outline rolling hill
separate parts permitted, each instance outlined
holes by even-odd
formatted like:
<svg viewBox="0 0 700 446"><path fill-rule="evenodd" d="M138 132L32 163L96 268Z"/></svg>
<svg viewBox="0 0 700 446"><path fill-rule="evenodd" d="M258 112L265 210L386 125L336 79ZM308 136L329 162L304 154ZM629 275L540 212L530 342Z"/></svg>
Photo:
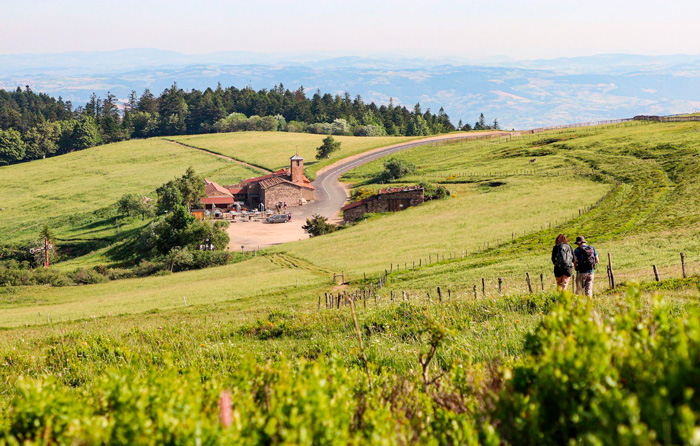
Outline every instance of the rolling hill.
<svg viewBox="0 0 700 446"><path fill-rule="evenodd" d="M429 182L447 186L452 196L393 214L374 216L335 233L271 248L234 264L201 270L90 285L56 288L37 286L0 288L0 437L50 439L59 444L148 438L183 445L200 439L241 444L362 444L385 438L387 444L505 444L596 440L603 444L654 439L663 428L670 443L690 442L700 408L694 396L700 348L700 315L697 310L700 252L698 194L700 131L699 123L627 123L432 145L410 148L394 156L416 165L416 173L393 184ZM16 186L0 189L3 197L44 172L37 199L61 198L42 221L58 221L60 234L88 233L88 226L73 227L68 216L77 211L85 219L127 190L145 193L190 165L223 182L248 173L242 166L166 141L154 139L92 149L61 157L0 169L0 177ZM554 291L550 257L553 241L558 233L585 235L603 256L593 300ZM281 134L233 134L200 136L182 142L272 168L283 165L289 153ZM344 178L352 187L378 188L383 159L354 169ZM19 241L34 233L21 218L6 219L2 210L0 222ZM604 269L611 252L619 287L609 291ZM390 141L350 140L344 155ZM333 272L346 271L348 284L332 283ZM17 213L29 200L27 195L7 205ZM686 253L687 278L681 278L679 253ZM95 225L96 234L112 231L106 222ZM526 272L535 280L533 293L526 289ZM662 281L654 281L651 267L657 265ZM299 150L310 151L315 141L308 139ZM99 188L92 197L77 188ZM539 291L539 273L545 275L544 290ZM380 276L386 277L386 287L376 288ZM339 299L346 292L357 300Z"/></svg>

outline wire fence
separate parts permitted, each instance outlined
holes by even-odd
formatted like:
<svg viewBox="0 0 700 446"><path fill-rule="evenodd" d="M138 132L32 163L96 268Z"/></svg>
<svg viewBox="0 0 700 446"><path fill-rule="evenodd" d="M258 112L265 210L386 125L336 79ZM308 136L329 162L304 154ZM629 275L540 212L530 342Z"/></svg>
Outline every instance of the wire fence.
<svg viewBox="0 0 700 446"><path fill-rule="evenodd" d="M519 275L503 276L485 276L481 278L456 284L446 284L429 288L401 287L400 279L393 278L389 270L377 276L376 280L361 280L353 287L318 295L318 310L340 309L352 299L365 308L373 306L384 306L402 302L442 303L469 299L488 298L554 292L557 287L551 270L540 270L534 273L526 272ZM628 269L621 273L614 271L610 257L603 257L596 272L593 286L594 294L599 294L623 287L630 283L656 282L662 285L664 281L679 279L693 279L697 282L700 275L700 260L688 258L681 252L678 263L660 266L650 265L646 268ZM568 289L577 293L575 277L572 277ZM436 261L445 262L438 255ZM342 280L347 279L343 273ZM338 273L337 278L342 278Z"/></svg>

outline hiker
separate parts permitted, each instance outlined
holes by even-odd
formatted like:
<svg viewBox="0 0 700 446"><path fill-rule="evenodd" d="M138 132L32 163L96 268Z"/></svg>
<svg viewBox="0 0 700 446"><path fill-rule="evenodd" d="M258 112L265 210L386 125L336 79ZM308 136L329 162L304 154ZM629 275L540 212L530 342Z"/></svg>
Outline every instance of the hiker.
<svg viewBox="0 0 700 446"><path fill-rule="evenodd" d="M595 267L599 260L598 254L594 247L588 245L586 239L582 236L577 236L575 244L579 246L574 250L574 264L577 274L576 278L577 292L579 295L582 290L584 294L591 297L593 293L593 284Z"/></svg>
<svg viewBox="0 0 700 446"><path fill-rule="evenodd" d="M563 234L559 234L556 239L552 252L552 262L554 265L554 273L558 289L563 290L567 290L570 279L573 275L574 263L574 251L568 241L567 237Z"/></svg>

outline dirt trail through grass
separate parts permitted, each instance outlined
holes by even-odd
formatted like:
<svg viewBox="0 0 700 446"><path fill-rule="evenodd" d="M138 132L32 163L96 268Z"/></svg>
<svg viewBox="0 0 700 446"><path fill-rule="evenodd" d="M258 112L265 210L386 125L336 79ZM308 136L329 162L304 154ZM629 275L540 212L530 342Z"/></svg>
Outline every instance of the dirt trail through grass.
<svg viewBox="0 0 700 446"><path fill-rule="evenodd" d="M266 174L272 173L273 172L262 167L251 164L244 161L209 150L204 148L198 147L188 144L183 143L172 139L163 138L163 140L176 145L189 149L194 150L226 160L230 162L236 163L249 169L257 173L261 173Z"/></svg>

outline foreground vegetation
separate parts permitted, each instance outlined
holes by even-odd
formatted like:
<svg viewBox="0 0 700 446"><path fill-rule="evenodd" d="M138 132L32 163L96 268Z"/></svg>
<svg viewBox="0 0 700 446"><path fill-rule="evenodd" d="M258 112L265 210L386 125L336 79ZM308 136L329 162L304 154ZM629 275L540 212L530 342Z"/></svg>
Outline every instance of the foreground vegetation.
<svg viewBox="0 0 700 446"><path fill-rule="evenodd" d="M10 442L114 444L190 444L200 442L223 444L486 444L559 444L571 442L589 444L692 444L698 434L697 366L700 362L700 314L684 302L665 303L659 299L649 299L632 289L628 295L587 302L567 295L546 295L434 305L406 303L375 310L358 310L358 325L366 350L344 346L357 340L349 308L318 313L269 312L267 317L239 322L217 319L204 328L196 321L207 316L183 315L177 321L156 315L138 319L139 329L107 319L6 334L2 388L9 399L3 411L0 432ZM519 333L514 340L495 343L486 335L489 331ZM487 357L479 356L491 344L500 353ZM403 350L398 363L387 362L394 350ZM532 330L517 326L525 319ZM8 347L22 341L22 350ZM504 316L517 323L505 323Z"/></svg>

